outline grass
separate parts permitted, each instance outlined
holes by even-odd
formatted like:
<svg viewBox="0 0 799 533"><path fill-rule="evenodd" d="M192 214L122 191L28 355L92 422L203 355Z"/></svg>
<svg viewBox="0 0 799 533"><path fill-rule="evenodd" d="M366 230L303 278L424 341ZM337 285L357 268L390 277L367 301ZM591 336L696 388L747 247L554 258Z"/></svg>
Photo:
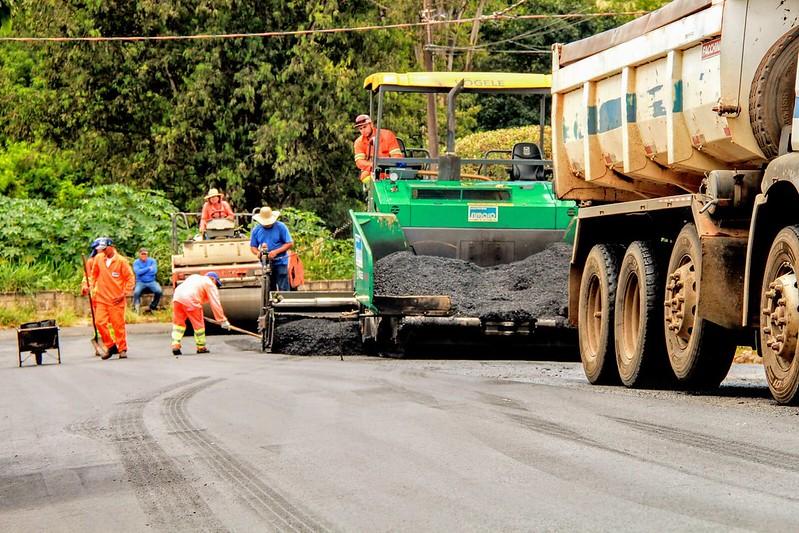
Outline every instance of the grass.
<svg viewBox="0 0 799 533"><path fill-rule="evenodd" d="M0 328L15 328L23 323L48 319L55 319L60 327L91 325L91 315L84 316L77 314L72 307L46 311L37 311L33 304L0 306ZM169 323L172 319L171 307L168 306L153 313L136 314L131 307L126 307L125 318L126 324L155 323Z"/></svg>
<svg viewBox="0 0 799 533"><path fill-rule="evenodd" d="M0 328L5 328L16 327L23 323L48 319L55 319L57 323L60 327L66 327L86 324L90 322L90 318L78 316L72 309L60 309L56 311L37 311L33 305L12 305L0 309Z"/></svg>
<svg viewBox="0 0 799 533"><path fill-rule="evenodd" d="M74 265L65 262L57 263L46 260L41 260L33 263L16 263L4 262L0 263L0 287L3 292L30 294L37 291L54 290L69 292L75 291L79 286L82 274Z"/></svg>

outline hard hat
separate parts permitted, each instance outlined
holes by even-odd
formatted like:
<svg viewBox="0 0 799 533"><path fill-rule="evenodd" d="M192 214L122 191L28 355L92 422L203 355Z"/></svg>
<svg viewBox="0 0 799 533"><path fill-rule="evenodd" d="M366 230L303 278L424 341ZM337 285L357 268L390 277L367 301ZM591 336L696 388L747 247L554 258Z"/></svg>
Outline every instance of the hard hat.
<svg viewBox="0 0 799 533"><path fill-rule="evenodd" d="M359 128L364 125L373 123L369 115L364 114L360 114L355 118L354 125L355 128Z"/></svg>
<svg viewBox="0 0 799 533"><path fill-rule="evenodd" d="M90 248L90 257L94 257L98 252L97 248L99 245L102 239L105 239L102 237L98 237L91 243Z"/></svg>
<svg viewBox="0 0 799 533"><path fill-rule="evenodd" d="M108 247L113 246L113 240L108 237L98 237L92 244L92 256L96 255L99 252L103 250Z"/></svg>
<svg viewBox="0 0 799 533"><path fill-rule="evenodd" d="M205 275L210 278L213 279L217 287L220 288L222 287L222 283L220 279L218 274L215 272L207 272Z"/></svg>

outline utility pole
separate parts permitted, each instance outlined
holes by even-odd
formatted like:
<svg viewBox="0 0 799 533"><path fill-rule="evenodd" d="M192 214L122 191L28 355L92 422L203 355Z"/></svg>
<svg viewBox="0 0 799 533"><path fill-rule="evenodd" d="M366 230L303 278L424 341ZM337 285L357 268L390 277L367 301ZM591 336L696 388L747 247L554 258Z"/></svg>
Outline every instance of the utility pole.
<svg viewBox="0 0 799 533"><path fill-rule="evenodd" d="M436 94L427 94L427 119L428 141L428 149L432 158L438 158L438 129L436 109ZM423 59L424 69L429 72L434 71L433 56L429 46L432 42L432 27L429 23L433 16L433 11L430 0L423 0L422 22L428 22L425 26L424 46L422 55Z"/></svg>
<svg viewBox="0 0 799 533"><path fill-rule="evenodd" d="M475 17L476 19L473 24L469 41L469 47L466 53L464 68L464 71L468 72L471 71L471 66L474 49L479 35L480 21L485 2L485 0L480 0L476 12Z"/></svg>

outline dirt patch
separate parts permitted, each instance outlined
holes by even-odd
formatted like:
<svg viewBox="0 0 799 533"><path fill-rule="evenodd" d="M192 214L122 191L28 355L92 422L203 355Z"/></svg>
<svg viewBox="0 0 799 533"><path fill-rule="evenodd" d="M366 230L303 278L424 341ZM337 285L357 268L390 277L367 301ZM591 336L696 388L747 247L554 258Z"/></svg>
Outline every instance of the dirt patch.
<svg viewBox="0 0 799 533"><path fill-rule="evenodd" d="M758 355L756 350L750 347L738 347L735 354L734 359L734 363L741 364L762 364L763 359Z"/></svg>
<svg viewBox="0 0 799 533"><path fill-rule="evenodd" d="M413 295L450 295L453 315L478 317L490 320L528 320L532 318L546 318L567 317L567 286L571 245L564 243L554 243L544 250L518 262L484 268L462 260L429 256L418 256L408 252L397 252L378 260L375 269L375 293L388 296Z"/></svg>
<svg viewBox="0 0 799 533"><path fill-rule="evenodd" d="M276 331L273 352L291 355L355 355L363 353L358 321L339 321L320 319L302 319L295 321L279 324Z"/></svg>

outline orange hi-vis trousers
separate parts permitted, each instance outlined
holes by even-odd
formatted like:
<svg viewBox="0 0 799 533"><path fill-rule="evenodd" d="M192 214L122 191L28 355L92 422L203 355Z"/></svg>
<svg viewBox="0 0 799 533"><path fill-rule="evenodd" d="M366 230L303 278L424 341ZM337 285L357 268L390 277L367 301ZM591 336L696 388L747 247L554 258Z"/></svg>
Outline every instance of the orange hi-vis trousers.
<svg viewBox="0 0 799 533"><path fill-rule="evenodd" d="M105 347L109 348L115 344L120 352L127 351L127 345L125 323L125 301L116 305L97 302L95 305L95 318L97 329ZM113 328L113 336L109 328Z"/></svg>
<svg viewBox="0 0 799 533"><path fill-rule="evenodd" d="M195 343L197 347L202 347L206 345L205 322L202 308L188 308L179 302L173 300L173 318L172 341L173 345L180 345L186 329L185 325L187 317L193 326Z"/></svg>

